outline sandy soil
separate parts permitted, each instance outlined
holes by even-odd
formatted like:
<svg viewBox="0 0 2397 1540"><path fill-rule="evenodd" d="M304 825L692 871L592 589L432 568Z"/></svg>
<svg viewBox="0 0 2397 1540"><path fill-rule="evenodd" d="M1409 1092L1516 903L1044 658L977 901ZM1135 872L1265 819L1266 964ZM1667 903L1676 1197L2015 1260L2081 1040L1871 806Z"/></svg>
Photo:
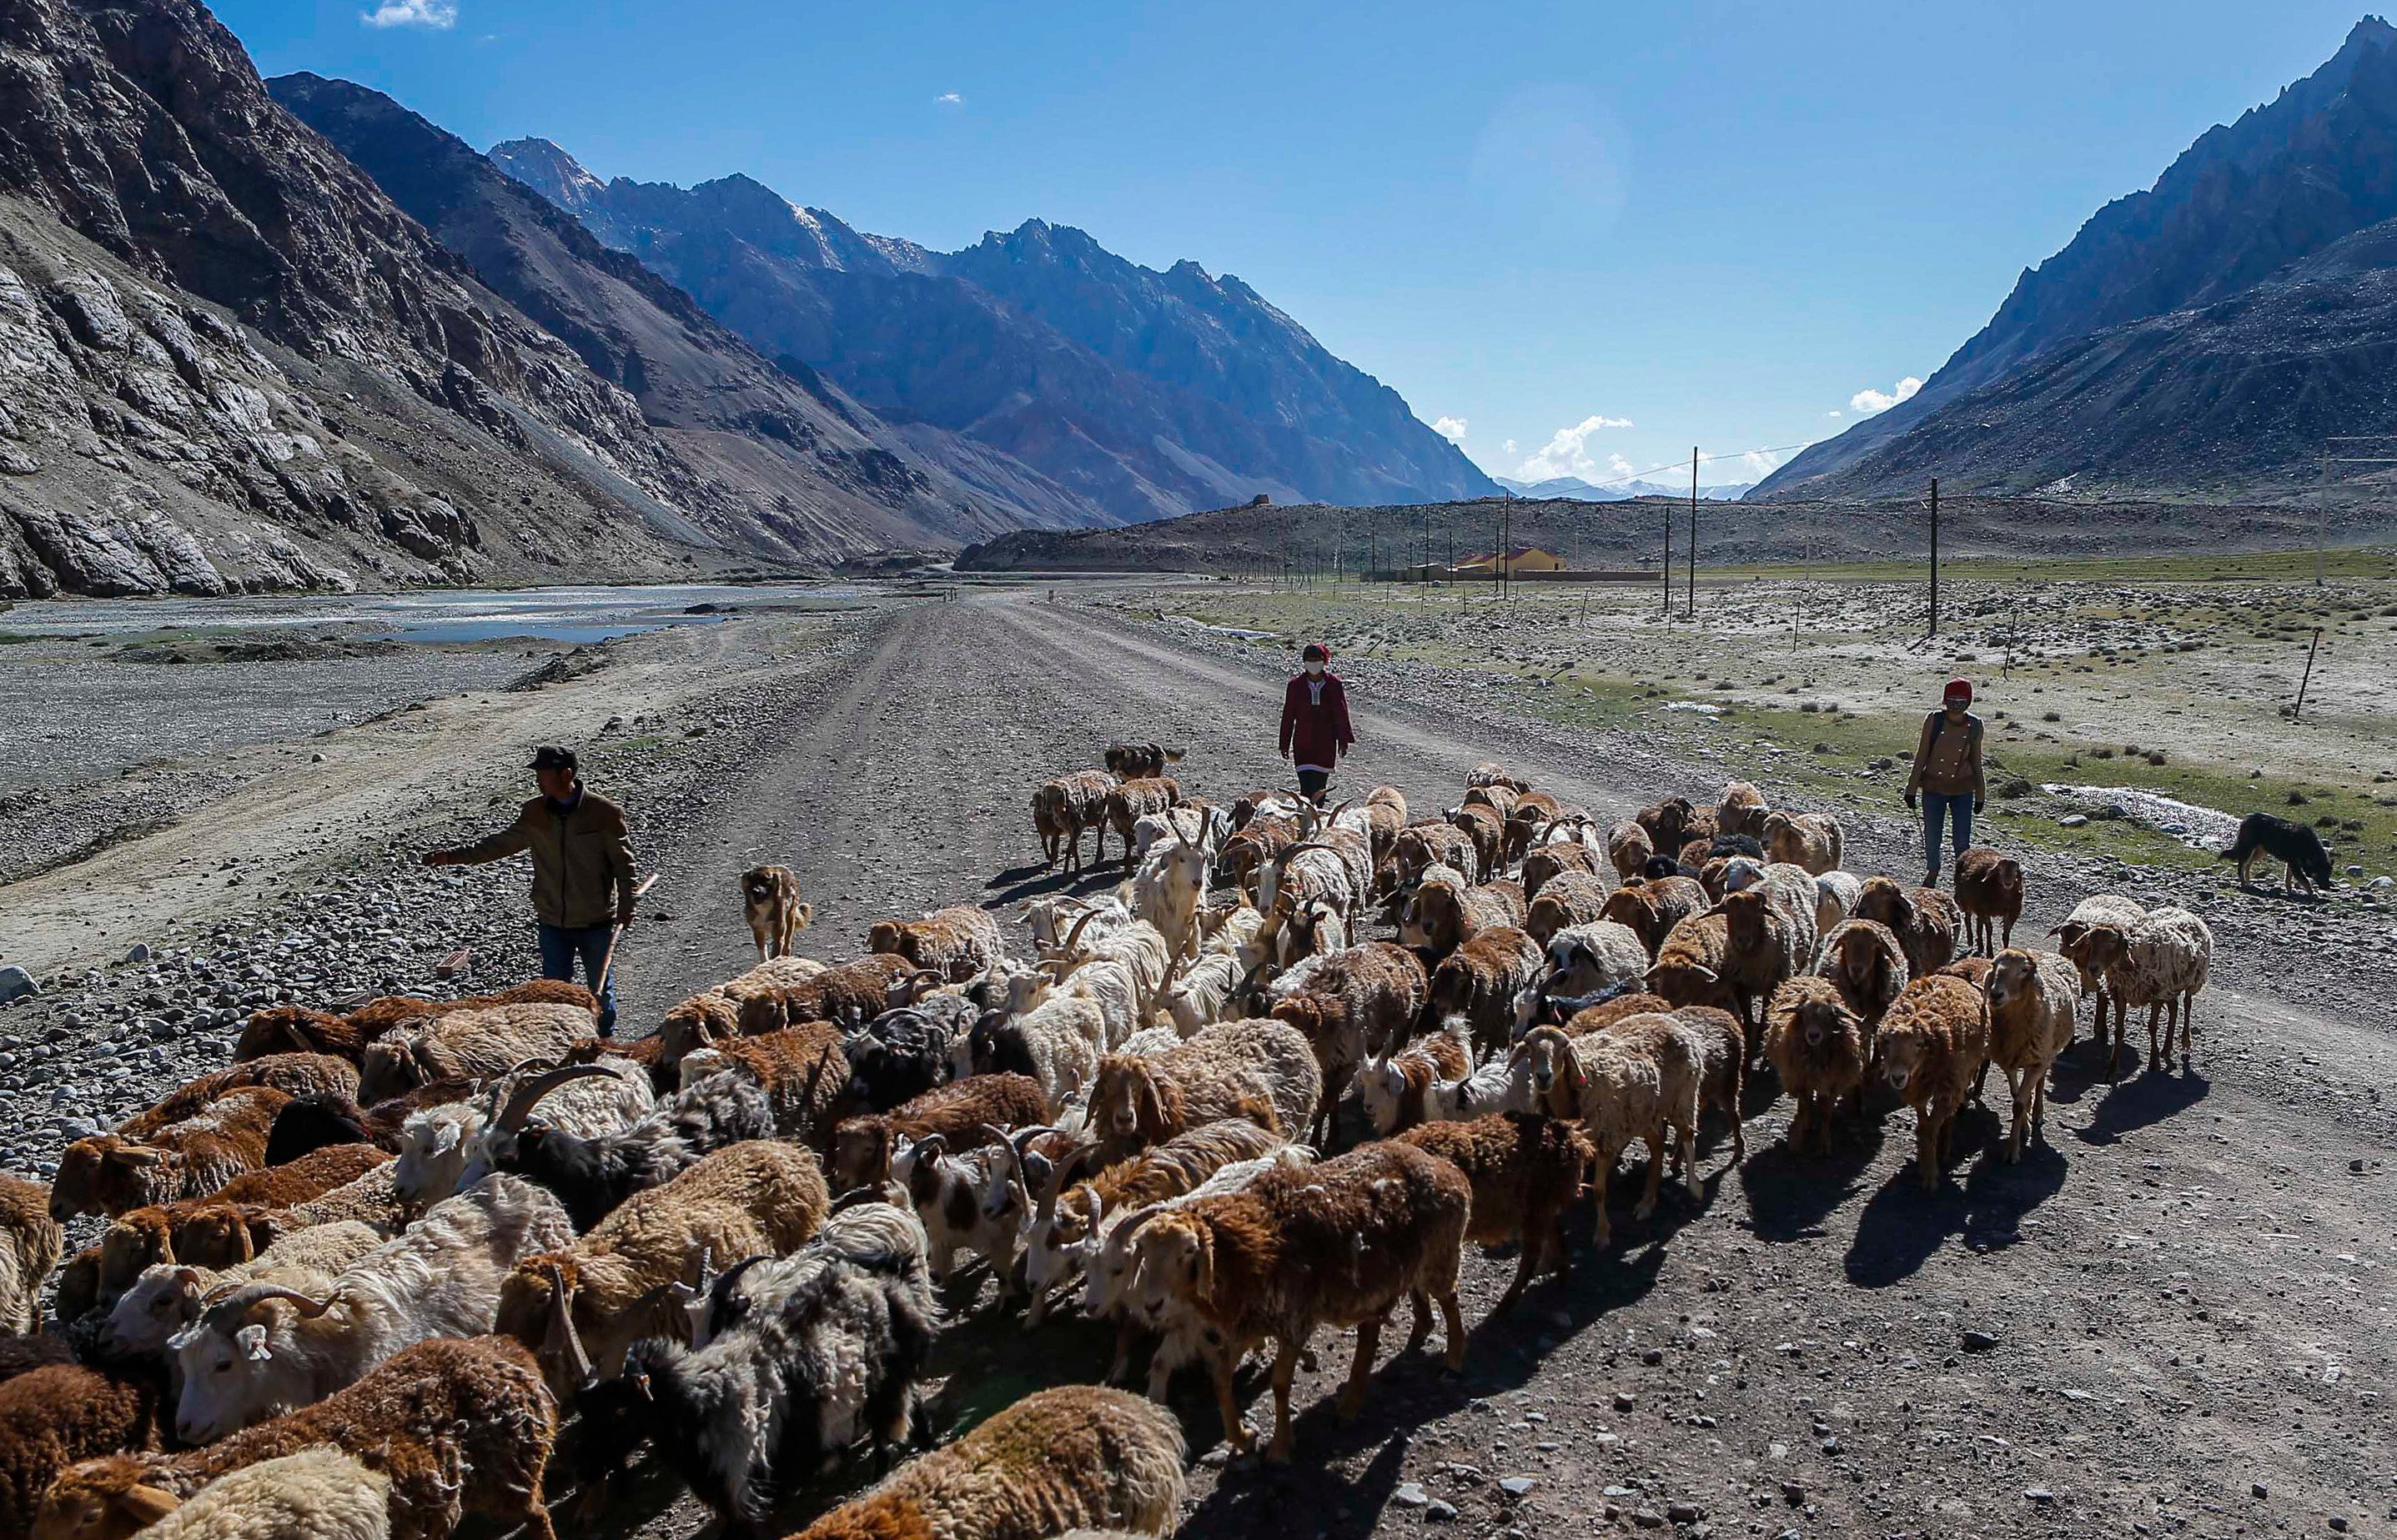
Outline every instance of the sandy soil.
<svg viewBox="0 0 2397 1540"><path fill-rule="evenodd" d="M1467 1260L1468 1367L1452 1379L1420 1358L1388 1363L1352 1426L1329 1414L1346 1349L1327 1338L1299 1388L1298 1466L1284 1473L1224 1460L1210 1399L1194 1380L1176 1398L1198 1460L1185 1534L1322 1536L1672 1528L1690 1534L2231 1533L2397 1522L2397 1467L2385 1405L2397 1340L2380 1278L2397 1257L2387 1163L2397 1125L2383 1091L2397 1074L2388 992L2372 979L2264 966L2295 934L2278 905L2225 893L2210 915L2227 939L2190 1073L2104 1078L2083 1045L2059 1068L2046 1145L2015 1168L1988 1158L1993 1117L1965 1118L1957 1169L1935 1195L1916 1190L1907 1115L1825 1159L1794 1158L1779 1143L1788 1106L1756 1094L1745 1166L1710 1144L1702 1201L1671 1199L1650 1225L1617 1209L1614 1250L1579 1249L1573 1279L1537 1287L1512 1319L1484 1319L1513 1259ZM397 908L422 898L391 846L470 826L508 789L523 744L583 734L646 700L708 732L682 755L620 752L610 763L675 895L637 938L628 1024L746 962L730 880L755 859L789 861L821 910L806 949L845 956L875 917L967 898L997 905L1062 885L1038 872L1024 801L1032 786L1120 736L1189 743L1185 785L1216 796L1279 781L1270 747L1279 661L1212 636L1035 592L902 605L839 621L809 649L758 622L618 647L607 671L523 697L445 701L309 745L222 806L68 869L0 889L0 944L81 969L127 936L239 935L271 904L301 905L350 878ZM1493 757L1606 815L1747 770L1731 741L1669 738L1638 716L1596 726L1542 718L1478 673L1370 661L1358 666L1359 752L1343 780L1395 782L1425 807L1451 798L1471 763ZM1106 1358L1101 1334L1072 1321L1027 1337L1014 1320L964 1296L942 1350L944 1432L1041 1384L1094 1376ZM159 980L152 968L110 967L0 1016L7 1041L57 1038L55 1056L3 1068L33 1090L78 1072L68 1015L97 1024ZM2035 932L2099 885L2178 893L2175 871L2029 843ZM705 1514L656 1475L623 1487L595 1533L712 1534ZM1853 868L1906 870L1912 839L1861 783L1849 818ZM456 900L480 923L501 924L512 877L489 872ZM863 1477L854 1471L786 1505L794 1523ZM225 890L215 863L233 858L274 891ZM118 1104L136 1102L154 1078L140 1072L109 1083ZM1769 791L1791 795L1778 760L1757 757ZM46 1132L11 1148L12 1165L53 1146ZM2316 921L2344 936L2361 915ZM491 973L522 955L495 944Z"/></svg>

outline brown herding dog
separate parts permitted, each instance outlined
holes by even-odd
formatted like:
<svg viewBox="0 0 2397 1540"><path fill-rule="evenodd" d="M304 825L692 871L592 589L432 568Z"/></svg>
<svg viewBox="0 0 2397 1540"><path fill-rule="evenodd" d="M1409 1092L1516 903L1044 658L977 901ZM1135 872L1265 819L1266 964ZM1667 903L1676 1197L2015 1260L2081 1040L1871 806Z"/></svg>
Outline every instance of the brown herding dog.
<svg viewBox="0 0 2397 1540"><path fill-rule="evenodd" d="M759 865L744 873L740 881L746 919L756 944L760 961L791 955L797 931L809 928L812 919L812 905L799 902L799 887L795 875L786 866Z"/></svg>

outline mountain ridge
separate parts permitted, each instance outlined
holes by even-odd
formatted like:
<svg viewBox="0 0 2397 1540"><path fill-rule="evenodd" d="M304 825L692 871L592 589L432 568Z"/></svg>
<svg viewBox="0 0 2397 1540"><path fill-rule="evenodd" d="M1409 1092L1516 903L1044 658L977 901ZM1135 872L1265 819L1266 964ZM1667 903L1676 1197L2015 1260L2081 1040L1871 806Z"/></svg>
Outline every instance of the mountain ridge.
<svg viewBox="0 0 2397 1540"><path fill-rule="evenodd" d="M893 423L945 428L1054 479L1092 508L1124 520L1165 516L1264 493L1284 502L1317 496L1376 502L1490 493L1495 485L1409 410L1399 394L1323 349L1304 328L1236 277L1214 278L1187 260L1160 273L1128 262L1077 228L1031 220L952 254L857 231L824 209L804 208L742 174L684 187L595 178L552 141L515 140L492 147L491 161L569 210L604 241L649 263L768 355L804 359Z"/></svg>
<svg viewBox="0 0 2397 1540"><path fill-rule="evenodd" d="M2332 244L2397 215L2397 181L2387 174L2389 146L2397 141L2397 28L2369 15L2353 26L2329 60L2266 102L2199 135L2148 188L2111 200L2093 214L2062 249L2023 275L1987 324L1958 348L1914 396L1802 452L1759 485L1761 497L1856 496L1889 490L1861 468L1876 452L1953 404L2068 345L2114 328L2209 305L2246 290Z"/></svg>

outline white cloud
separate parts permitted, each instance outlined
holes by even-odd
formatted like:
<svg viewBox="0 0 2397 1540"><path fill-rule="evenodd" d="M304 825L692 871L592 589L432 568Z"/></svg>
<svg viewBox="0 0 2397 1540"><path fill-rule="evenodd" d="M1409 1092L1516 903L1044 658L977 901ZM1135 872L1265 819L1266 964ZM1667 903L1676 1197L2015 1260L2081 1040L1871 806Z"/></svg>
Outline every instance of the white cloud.
<svg viewBox="0 0 2397 1540"><path fill-rule="evenodd" d="M1461 444L1466 435L1468 423L1466 419L1452 415L1443 415L1436 420L1431 425L1434 432L1454 444Z"/></svg>
<svg viewBox="0 0 2397 1540"><path fill-rule="evenodd" d="M959 92L950 91L942 94L934 99L936 105L950 106L962 106L964 100Z"/></svg>
<svg viewBox="0 0 2397 1540"><path fill-rule="evenodd" d="M1630 428L1634 424L1627 419L1593 415L1573 425L1558 429L1542 449L1523 462L1516 474L1520 480L1535 481L1566 475L1587 477L1600 470L1599 463L1587 449L1587 439L1600 430ZM1631 469L1619 454L1611 457L1620 474Z"/></svg>
<svg viewBox="0 0 2397 1540"><path fill-rule="evenodd" d="M1826 412L1825 417L1833 420L1841 420L1844 414L1841 410L1834 409Z"/></svg>
<svg viewBox="0 0 2397 1540"><path fill-rule="evenodd" d="M1851 397L1851 408L1861 415L1872 415L1883 411L1912 397L1922 387L1922 382L1918 377L1907 376L1896 382L1894 392L1888 393L1870 388L1859 392Z"/></svg>
<svg viewBox="0 0 2397 1540"><path fill-rule="evenodd" d="M361 13L362 23L374 28L418 27L439 31L449 30L455 26L458 17L456 0L382 0L375 10Z"/></svg>
<svg viewBox="0 0 2397 1540"><path fill-rule="evenodd" d="M1518 451L1518 444L1516 440L1508 437L1502 445L1502 452L1512 455Z"/></svg>

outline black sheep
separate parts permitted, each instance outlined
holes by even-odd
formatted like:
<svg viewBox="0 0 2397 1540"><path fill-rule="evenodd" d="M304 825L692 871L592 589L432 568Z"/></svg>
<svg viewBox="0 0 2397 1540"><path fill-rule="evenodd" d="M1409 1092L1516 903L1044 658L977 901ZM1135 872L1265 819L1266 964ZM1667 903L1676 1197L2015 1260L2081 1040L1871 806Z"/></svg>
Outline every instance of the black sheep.
<svg viewBox="0 0 2397 1540"><path fill-rule="evenodd" d="M541 1097L573 1079L613 1075L604 1065L571 1065L534 1077L518 1087L500 1115L501 1125L517 1131L513 1149L498 1159L499 1166L547 1187L562 1202L578 1234L592 1227L634 1193L663 1184L712 1151L740 1141L775 1137L774 1114L763 1090L747 1077L728 1072L712 1075L665 1099L632 1124L606 1135L583 1136L529 1120Z"/></svg>

